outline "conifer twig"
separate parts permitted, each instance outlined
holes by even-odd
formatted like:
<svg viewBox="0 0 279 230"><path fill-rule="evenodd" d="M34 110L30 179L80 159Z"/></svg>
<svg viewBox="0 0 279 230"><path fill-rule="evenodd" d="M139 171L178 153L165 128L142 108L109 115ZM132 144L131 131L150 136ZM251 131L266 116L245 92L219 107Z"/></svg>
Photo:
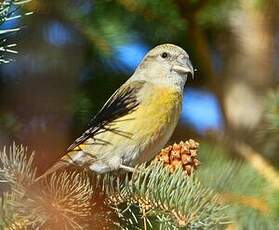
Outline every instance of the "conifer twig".
<svg viewBox="0 0 279 230"><path fill-rule="evenodd" d="M259 211L263 214L267 214L270 210L270 208L265 200L261 199L260 199L257 197L249 196L245 195L241 195L232 193L221 193L220 196L220 201L223 203L232 204L230 203L240 204L245 206L250 207Z"/></svg>
<svg viewBox="0 0 279 230"><path fill-rule="evenodd" d="M277 170L273 167L271 163L270 163L250 146L242 142L243 143L238 143L234 145L234 146L239 153L256 169L258 173L264 177L270 184L273 188L279 189L279 174Z"/></svg>
<svg viewBox="0 0 279 230"><path fill-rule="evenodd" d="M21 14L17 14L18 9L24 4L25 4L31 1L32 0L2 0L4 1L0 1L0 25L4 24L3 23L21 18L22 16L26 16L32 14L32 12L23 13ZM6 64L12 61L13 59L8 57L9 54L14 54L19 53L14 49L16 46L16 44L9 44L7 37L10 34L18 31L22 28L18 26L14 28L0 29L0 64L4 63L5 64Z"/></svg>
<svg viewBox="0 0 279 230"><path fill-rule="evenodd" d="M127 177L121 184L120 190L114 189L113 183L117 180L110 175L107 175L103 180L103 188L108 197L108 203L114 206L118 206L125 203L129 206L137 206L146 217L155 217L158 221L163 218L165 222L172 223L171 226L195 228L213 226L222 224L228 221L224 211L227 207L218 204L218 196L214 195L213 191L207 189L202 186L193 175L186 177L181 168L171 172L161 163L155 162L148 166L145 164L139 166L129 181Z"/></svg>
<svg viewBox="0 0 279 230"><path fill-rule="evenodd" d="M0 154L0 186L6 185L7 189L0 200L4 203L0 209L0 229L2 222L4 223L4 228L13 229L34 229L41 228L46 229L50 227L57 229L83 229L83 221L88 219L91 214L92 205L91 201L93 193L93 189L87 176L82 173L72 173L66 171L60 174L53 174L48 178L39 182L34 184L36 169L33 164L33 155L27 157L26 149L22 146L19 147L14 144L8 151L6 147Z"/></svg>

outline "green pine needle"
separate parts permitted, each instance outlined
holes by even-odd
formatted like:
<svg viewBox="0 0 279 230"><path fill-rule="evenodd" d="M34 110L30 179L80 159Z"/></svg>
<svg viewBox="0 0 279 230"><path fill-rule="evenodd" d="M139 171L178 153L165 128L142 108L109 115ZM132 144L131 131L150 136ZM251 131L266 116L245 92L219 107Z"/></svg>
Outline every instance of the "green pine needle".
<svg viewBox="0 0 279 230"><path fill-rule="evenodd" d="M93 189L86 174L66 171L60 174L52 174L50 178L34 184L35 180L36 169L33 164L33 153L29 158L25 147L13 145L8 152L6 148L0 152L0 191L2 191L2 195L1 199L2 205L0 208L0 227L11 229L24 229L28 228L35 229L39 227L45 229L55 227L67 229L84 229L84 224L88 219L91 214Z"/></svg>
<svg viewBox="0 0 279 230"><path fill-rule="evenodd" d="M220 205L218 198L213 191L202 186L195 176L186 177L182 170L177 170L173 174L161 164L157 163L153 163L148 166L145 164L139 166L130 180L126 177L124 181L117 187L117 177L106 175L102 185L104 191L109 197L108 202L119 210L121 219L133 224L142 225L152 225L150 220L155 218L155 223L157 222L161 227L170 225L172 228L185 227L191 229L208 228L228 223L228 218L225 212L228 206ZM122 206L122 212L118 208ZM138 207L139 211L135 211ZM130 217L127 217L127 212Z"/></svg>
<svg viewBox="0 0 279 230"><path fill-rule="evenodd" d="M21 18L23 16L29 15L33 13L31 12L23 13L18 15L17 13L17 9L23 5L31 1L32 0L5 0L2 2L0 2L0 25L1 25L6 22L9 21ZM0 29L0 64L6 64L14 60L8 55L18 53L18 51L14 49L16 45L17 44L9 44L9 42L7 38L6 38L9 34L18 32L21 28L19 27L14 27L16 28Z"/></svg>

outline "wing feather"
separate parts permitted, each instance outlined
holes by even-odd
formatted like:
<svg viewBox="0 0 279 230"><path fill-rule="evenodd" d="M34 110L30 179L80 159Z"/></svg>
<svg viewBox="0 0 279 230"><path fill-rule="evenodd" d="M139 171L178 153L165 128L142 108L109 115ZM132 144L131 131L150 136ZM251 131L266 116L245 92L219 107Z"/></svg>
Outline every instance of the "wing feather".
<svg viewBox="0 0 279 230"><path fill-rule="evenodd" d="M119 88L109 99L102 108L96 115L89 123L88 128L80 137L76 139L72 145L70 145L67 151L71 151L81 144L85 142L88 138L94 138L95 135L105 131L111 131L110 124L117 119L122 117L136 110L140 102L139 101L137 95L138 91L144 86L145 81L131 81L133 82L126 83ZM103 140L97 140L100 142ZM104 143L105 145L105 140Z"/></svg>

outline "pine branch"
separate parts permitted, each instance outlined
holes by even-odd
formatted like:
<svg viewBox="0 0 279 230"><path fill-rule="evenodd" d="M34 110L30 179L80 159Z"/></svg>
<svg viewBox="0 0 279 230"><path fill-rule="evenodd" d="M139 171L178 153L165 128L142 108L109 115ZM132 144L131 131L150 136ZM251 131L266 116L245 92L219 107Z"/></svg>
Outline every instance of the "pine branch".
<svg viewBox="0 0 279 230"><path fill-rule="evenodd" d="M279 190L279 172L260 154L258 153L254 150L248 145L244 143L239 143L235 145L235 147L242 156L258 171L258 173L262 175L270 184L270 185Z"/></svg>
<svg viewBox="0 0 279 230"><path fill-rule="evenodd" d="M14 144L7 152L6 147L0 154L0 188L5 190L1 197L2 205L0 209L0 225L9 229L30 228L35 229L39 227L46 229L49 227L52 229L84 229L84 223L91 214L91 201L93 193L93 189L88 178L84 173L66 172L59 174L54 174L48 179L34 185L36 169L33 164L33 155L27 158L26 148L19 147Z"/></svg>
<svg viewBox="0 0 279 230"><path fill-rule="evenodd" d="M256 170L248 163L230 159L225 156L224 148L216 147L212 151L212 145L210 144L203 143L201 150L201 161L206 163L199 168L197 175L205 186L211 188L220 195L220 201L224 204L228 204L231 206L228 210L233 221L237 227L237 229L278 229L274 226L278 226L279 222L278 217L278 206L279 194L278 190L271 186L269 181L268 181Z"/></svg>
<svg viewBox="0 0 279 230"><path fill-rule="evenodd" d="M252 196L242 195L231 193L222 193L224 194L220 194L220 200L225 203L231 204L232 203L239 204L248 207L252 208L259 211L264 215L269 213L270 212L270 208L267 203L263 198L254 197Z"/></svg>
<svg viewBox="0 0 279 230"><path fill-rule="evenodd" d="M0 153L1 164L0 165L0 183L6 182L11 184L14 185L20 184L21 185L27 185L32 184L35 178L36 171L37 170L32 168L33 157L34 153L33 152L29 158L28 159L25 153L27 152L27 148L25 148L22 146L16 146L14 143L13 146L8 149L4 147L3 151L1 152Z"/></svg>
<svg viewBox="0 0 279 230"><path fill-rule="evenodd" d="M124 181L115 188L118 179L112 175L104 177L102 186L105 192L108 196L108 203L117 209L121 216L127 217L126 212L129 212L131 216L128 222L133 223L139 223L143 224L141 220L145 220L151 225L150 217L156 220L162 226L172 226L172 228L185 227L190 229L207 228L227 223L228 219L225 213L226 206L218 204L218 196L214 195L213 191L202 186L195 176L187 177L181 168L172 172L161 163L152 163L149 165L143 164L138 167L136 172L132 176L130 180L126 177ZM137 215L133 210L134 207L138 208L140 215ZM124 204L125 209L121 211L118 209Z"/></svg>
<svg viewBox="0 0 279 230"><path fill-rule="evenodd" d="M22 202L14 205L24 217L32 222L32 227L40 227L44 228L52 226L55 229L63 226L63 229L83 229L82 222L86 221L86 218L90 216L91 206L90 201L93 194L93 190L88 178L87 179L86 175L75 173L64 172L61 174L53 174L50 179L42 182L37 188L24 195L27 197L25 202Z"/></svg>
<svg viewBox="0 0 279 230"><path fill-rule="evenodd" d="M215 154L203 148L203 165L196 171L197 142L189 141L167 147L162 150L151 164L140 164L132 175L124 174L98 176L99 180L95 183L90 182L86 174L65 171L59 174L54 174L44 181L29 187L34 181L36 170L32 163L32 157L27 157L26 148L14 146L8 150L0 151L0 187L5 189L1 199L3 204L0 210L0 227L8 227L12 229L40 227L46 229L50 226L55 229L90 229L88 220L104 218L123 229L147 229L151 228L172 229L184 228L189 229L201 229L215 228L221 225L229 223L232 218L235 222L236 226L249 229L257 223L265 229L272 223L278 223L275 219L277 207L274 200L278 199L278 193L266 190L267 186L264 179L255 173L252 168L238 162L228 160L218 154L215 149ZM93 196L96 187L101 187L103 192L106 196L106 204L110 205L118 218L110 218L112 212L94 213L101 208L93 205L90 199L98 197L98 193ZM273 193L266 197L268 191ZM189 176L189 169L190 165L192 169Z"/></svg>
<svg viewBox="0 0 279 230"><path fill-rule="evenodd" d="M2 25L6 22L16 20L24 16L26 16L32 14L32 12L22 13L24 14L18 14L18 11L20 7L25 4L31 1L32 0L5 0L2 2L0 2L0 25ZM0 29L0 64L6 64L12 61L13 61L13 59L9 57L8 58L9 54L17 54L18 52L19 51L15 50L16 44L14 43L10 44L8 39L6 38L9 36L13 33L19 32L18 31L22 28L18 27L14 27L16 28Z"/></svg>

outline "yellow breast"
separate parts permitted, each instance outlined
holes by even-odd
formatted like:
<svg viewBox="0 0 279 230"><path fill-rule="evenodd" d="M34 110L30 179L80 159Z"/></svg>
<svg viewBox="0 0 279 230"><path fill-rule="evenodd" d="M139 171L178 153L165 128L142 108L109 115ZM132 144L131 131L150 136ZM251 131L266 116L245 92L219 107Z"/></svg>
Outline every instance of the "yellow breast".
<svg viewBox="0 0 279 230"><path fill-rule="evenodd" d="M143 135L153 133L160 132L161 129L170 125L175 122L175 124L177 123L181 109L181 105L182 97L180 93L175 90L167 88L162 88L156 87L153 91L151 96L146 97L141 104L135 114L130 114L131 117L135 116L139 123L139 127Z"/></svg>

